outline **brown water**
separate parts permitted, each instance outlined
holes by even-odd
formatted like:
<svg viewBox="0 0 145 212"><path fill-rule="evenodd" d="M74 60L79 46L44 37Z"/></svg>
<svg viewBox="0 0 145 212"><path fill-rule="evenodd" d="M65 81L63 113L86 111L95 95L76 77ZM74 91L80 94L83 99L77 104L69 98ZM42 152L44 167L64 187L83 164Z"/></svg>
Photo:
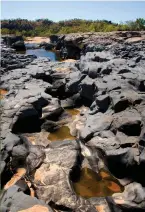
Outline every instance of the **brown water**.
<svg viewBox="0 0 145 212"><path fill-rule="evenodd" d="M67 139L72 140L73 140L76 138L70 134L70 130L68 126L63 125L62 127L61 127L57 130L49 134L48 139L51 141L58 141L63 140L61 141L65 140L69 140ZM72 119L74 119L76 115L77 115L81 112L77 109L65 109L66 112L70 115L71 115ZM71 122L71 119L70 120Z"/></svg>
<svg viewBox="0 0 145 212"><path fill-rule="evenodd" d="M103 179L99 181L97 180L97 176L95 172L88 168L82 168L81 173L81 175L79 181L72 184L77 195L87 198L96 197L110 196L114 193L122 192L123 190L123 186L121 186L117 179L110 175L111 174L104 170L99 171L102 178Z"/></svg>
<svg viewBox="0 0 145 212"><path fill-rule="evenodd" d="M93 170L90 169L85 167L86 168L82 168L79 181L77 182L73 182L73 188L77 195L87 198L96 197L110 196L114 193L121 192L123 191L123 186L121 186L117 179L113 177L110 173L105 170L101 169L100 174L102 178L101 180L98 180L98 178L96 174ZM64 125L57 130L56 131L49 134L48 139L53 142L55 141L72 140L76 138L70 134L70 130L68 126L64 126ZM73 119L81 112L77 109L66 109L65 111L68 113L72 116L72 120Z"/></svg>
<svg viewBox="0 0 145 212"><path fill-rule="evenodd" d="M65 126L60 127L57 131L56 129L56 131L49 134L48 139L51 141L58 141L63 140L61 141L66 140L73 140L76 138L70 134L70 130L69 127Z"/></svg>
<svg viewBox="0 0 145 212"><path fill-rule="evenodd" d="M65 109L66 112L72 116L75 116L79 114L81 112L77 109Z"/></svg>
<svg viewBox="0 0 145 212"><path fill-rule="evenodd" d="M0 99L3 99L4 97L4 96L8 91L4 89L0 89Z"/></svg>

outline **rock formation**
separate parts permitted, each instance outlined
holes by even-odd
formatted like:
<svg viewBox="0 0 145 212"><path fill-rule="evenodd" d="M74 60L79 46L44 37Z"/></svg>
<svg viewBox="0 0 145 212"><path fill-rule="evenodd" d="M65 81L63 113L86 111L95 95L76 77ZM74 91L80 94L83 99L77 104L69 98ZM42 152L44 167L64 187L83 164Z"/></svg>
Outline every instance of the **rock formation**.
<svg viewBox="0 0 145 212"><path fill-rule="evenodd" d="M1 91L2 95L1 100L1 170L2 188L1 199L2 211L8 210L12 212L21 211L61 211L88 212L103 211L108 212L145 211L145 120L145 46L144 33L128 32L119 32L115 34L110 33L110 37L95 34L67 36L65 38L73 42L77 40L82 40L85 45L84 49L80 48L80 55L76 61L52 62L45 58L36 58L31 55L26 56L17 54L14 50L4 45L2 40L2 58ZM87 167L95 172L97 176L101 177L100 172L102 169L113 175L118 182L124 189L120 192L113 192L112 196L103 196L89 198L85 198L77 195L72 184L79 178L82 167ZM70 120L66 112L66 108L73 108L80 107L80 113L75 120L71 119L71 123L69 123L70 133L77 139L50 142L48 138L48 134L55 131ZM88 107L83 111L82 106Z"/></svg>

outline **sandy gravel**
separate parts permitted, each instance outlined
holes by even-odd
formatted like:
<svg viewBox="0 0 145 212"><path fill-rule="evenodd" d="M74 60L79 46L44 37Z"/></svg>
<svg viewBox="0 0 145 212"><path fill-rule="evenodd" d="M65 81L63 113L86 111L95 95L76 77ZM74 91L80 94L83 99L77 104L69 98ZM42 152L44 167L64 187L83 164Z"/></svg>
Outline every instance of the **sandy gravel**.
<svg viewBox="0 0 145 212"><path fill-rule="evenodd" d="M45 42L49 43L50 42L50 38L46 37L27 37L25 41L27 43L38 43Z"/></svg>

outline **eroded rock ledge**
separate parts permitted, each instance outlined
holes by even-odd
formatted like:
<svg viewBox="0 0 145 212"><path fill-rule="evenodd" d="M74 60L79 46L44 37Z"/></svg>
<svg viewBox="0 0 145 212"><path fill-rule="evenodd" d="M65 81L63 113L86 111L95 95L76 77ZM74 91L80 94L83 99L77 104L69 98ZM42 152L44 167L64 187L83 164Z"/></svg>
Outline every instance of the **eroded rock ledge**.
<svg viewBox="0 0 145 212"><path fill-rule="evenodd" d="M145 42L142 38L141 41L131 43L125 42L112 44L100 49L100 43L88 44L80 59L72 62L53 62L49 61L45 58L39 58L27 61L22 61L20 56L13 51L2 44L2 57L4 58L8 55L16 61L21 62L22 66L16 69L9 66L8 60L3 59L4 63L1 79L1 168L2 189L1 198L2 211L9 210L13 212L20 211L67 211L84 212L103 211L108 212L145 211L145 136ZM97 177L102 168L113 175L119 182L121 186L124 186L124 191L115 193L111 196L86 198L77 195L73 188L73 183L80 174L82 167L87 167L93 170ZM77 139L51 142L48 139L48 134L62 126L62 124L69 122L69 117L66 113L65 108L75 108L80 107L80 114L68 124L71 134ZM82 109L81 106L87 106L87 110Z"/></svg>

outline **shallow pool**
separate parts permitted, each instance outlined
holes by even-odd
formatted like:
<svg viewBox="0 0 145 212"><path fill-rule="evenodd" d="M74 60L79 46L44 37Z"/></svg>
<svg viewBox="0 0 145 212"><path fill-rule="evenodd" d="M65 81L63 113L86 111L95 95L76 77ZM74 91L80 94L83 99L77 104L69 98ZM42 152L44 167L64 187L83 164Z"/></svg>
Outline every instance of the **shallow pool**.
<svg viewBox="0 0 145 212"><path fill-rule="evenodd" d="M73 140L76 138L70 134L70 130L68 126L63 126L61 127L57 130L56 131L49 134L48 139L48 140L53 141L60 141L66 140L70 139L68 140Z"/></svg>
<svg viewBox="0 0 145 212"><path fill-rule="evenodd" d="M100 170L100 174L102 178L101 180L98 180L97 174L92 170L86 167L83 167L81 171L80 177L78 181L73 183L73 188L77 195L87 198L96 197L110 196L114 193L122 192L124 188L123 187L118 181L117 179L113 177L110 173L105 170Z"/></svg>
<svg viewBox="0 0 145 212"><path fill-rule="evenodd" d="M27 54L36 55L38 57L43 57L50 58L52 62L53 61L56 61L57 59L56 53L52 51L48 51L44 49L40 49L42 48L38 49L26 49L26 50L25 54L29 55Z"/></svg>

